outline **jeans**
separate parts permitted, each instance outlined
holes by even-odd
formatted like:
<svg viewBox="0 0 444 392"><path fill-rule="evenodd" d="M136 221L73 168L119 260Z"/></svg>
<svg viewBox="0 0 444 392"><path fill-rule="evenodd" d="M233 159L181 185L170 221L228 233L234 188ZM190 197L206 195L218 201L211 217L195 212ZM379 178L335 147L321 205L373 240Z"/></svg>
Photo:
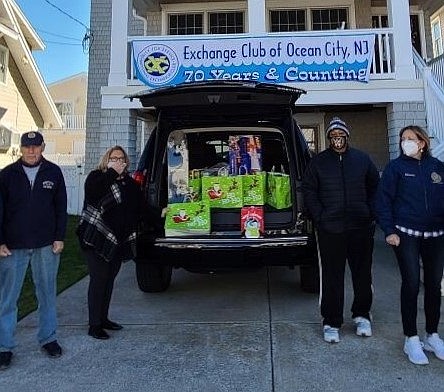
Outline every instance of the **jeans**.
<svg viewBox="0 0 444 392"><path fill-rule="evenodd" d="M400 238L400 245L397 247L393 247L396 255L402 279L401 292L401 311L404 335L409 337L417 335L417 302L420 286L420 258L422 262L424 274L424 307L426 323L426 332L430 334L437 332L440 317L441 295L441 281L443 276L444 256L444 236L434 237L425 239L421 237L416 237L408 235L398 230L396 233Z"/></svg>
<svg viewBox="0 0 444 392"><path fill-rule="evenodd" d="M17 324L17 302L20 295L28 265L31 264L32 275L38 304L38 309L39 327L37 336L39 344L42 345L56 340L56 330L57 326L56 309L56 294L57 276L60 259L60 254L54 254L51 245L40 248L32 249L11 249L11 255L0 259L0 351L11 351L16 345L14 335Z"/></svg>
<svg viewBox="0 0 444 392"><path fill-rule="evenodd" d="M348 261L351 273L354 297L351 309L352 317L363 317L370 320L370 311L373 299L372 280L372 259L374 240L374 226L367 228L351 230L340 233L331 233L319 230L318 237L321 260L321 274L322 280L321 301L321 314L323 318L323 325L329 325L336 328L341 328L343 321L344 293L344 282L346 261Z"/></svg>

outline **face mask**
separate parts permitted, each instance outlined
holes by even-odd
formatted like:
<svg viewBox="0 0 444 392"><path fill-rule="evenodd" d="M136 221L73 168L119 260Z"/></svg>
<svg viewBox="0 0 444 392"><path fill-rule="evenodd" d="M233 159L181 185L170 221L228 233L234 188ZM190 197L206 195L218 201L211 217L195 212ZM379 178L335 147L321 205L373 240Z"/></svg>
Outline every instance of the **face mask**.
<svg viewBox="0 0 444 392"><path fill-rule="evenodd" d="M401 142L401 147L405 155L410 156L414 156L418 153L419 149L418 143L412 140L405 140Z"/></svg>
<svg viewBox="0 0 444 392"><path fill-rule="evenodd" d="M340 150L343 149L346 144L347 140L346 136L336 136L330 138L330 144L332 148L336 150Z"/></svg>

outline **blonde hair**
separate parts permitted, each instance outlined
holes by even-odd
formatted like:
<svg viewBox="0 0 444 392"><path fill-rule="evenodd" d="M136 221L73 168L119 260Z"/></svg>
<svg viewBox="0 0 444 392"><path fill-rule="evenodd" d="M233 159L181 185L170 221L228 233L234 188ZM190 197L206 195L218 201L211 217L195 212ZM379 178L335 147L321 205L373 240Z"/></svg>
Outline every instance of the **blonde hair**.
<svg viewBox="0 0 444 392"><path fill-rule="evenodd" d="M419 126L415 125L410 125L401 129L400 133L399 134L400 141L399 142L399 148L401 152L401 156L402 154L401 141L402 136L405 131L410 130L417 136L419 140L424 142L425 145L422 150L423 155L430 155L430 145L431 147L430 139L427 133L424 129Z"/></svg>
<svg viewBox="0 0 444 392"><path fill-rule="evenodd" d="M126 165L126 166L123 173L127 174L130 163L128 155L125 150L121 146L117 145L116 146L109 148L104 154L100 160L97 169L103 171L101 172L106 172L108 168L109 159L112 152L116 151L120 151L124 154Z"/></svg>

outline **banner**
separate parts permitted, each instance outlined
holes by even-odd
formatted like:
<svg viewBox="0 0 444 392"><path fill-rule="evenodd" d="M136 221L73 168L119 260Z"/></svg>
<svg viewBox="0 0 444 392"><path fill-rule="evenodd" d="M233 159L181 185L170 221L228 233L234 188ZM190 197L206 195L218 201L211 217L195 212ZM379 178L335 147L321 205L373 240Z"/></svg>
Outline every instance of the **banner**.
<svg viewBox="0 0 444 392"><path fill-rule="evenodd" d="M132 48L135 71L137 78L148 86L156 87L211 80L228 80L253 81L269 83L353 81L368 82L374 47L374 34L360 34L352 31L346 36L341 30L341 35L334 36L330 35L297 36L293 35L271 35L257 37L243 36L230 37L212 36L189 36L185 38L174 36L162 36L132 41Z"/></svg>

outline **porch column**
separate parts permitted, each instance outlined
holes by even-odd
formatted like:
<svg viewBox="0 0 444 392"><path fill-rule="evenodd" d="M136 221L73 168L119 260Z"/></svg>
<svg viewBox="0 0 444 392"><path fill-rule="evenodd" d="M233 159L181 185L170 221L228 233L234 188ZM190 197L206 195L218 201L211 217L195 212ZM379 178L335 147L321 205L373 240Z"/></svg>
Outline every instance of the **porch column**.
<svg viewBox="0 0 444 392"><path fill-rule="evenodd" d="M268 30L266 29L265 12L265 0L248 0L248 32L253 34L256 33L264 33Z"/></svg>
<svg viewBox="0 0 444 392"><path fill-rule="evenodd" d="M415 79L415 71L413 61L410 23L409 0L387 0L387 7L389 22L389 26L393 27L393 47L395 62L395 69L396 79Z"/></svg>
<svg viewBox="0 0 444 392"><path fill-rule="evenodd" d="M126 86L127 82L127 47L128 25L128 14L129 2L126 0L112 0L111 38L110 57L110 71L108 79L108 86Z"/></svg>

